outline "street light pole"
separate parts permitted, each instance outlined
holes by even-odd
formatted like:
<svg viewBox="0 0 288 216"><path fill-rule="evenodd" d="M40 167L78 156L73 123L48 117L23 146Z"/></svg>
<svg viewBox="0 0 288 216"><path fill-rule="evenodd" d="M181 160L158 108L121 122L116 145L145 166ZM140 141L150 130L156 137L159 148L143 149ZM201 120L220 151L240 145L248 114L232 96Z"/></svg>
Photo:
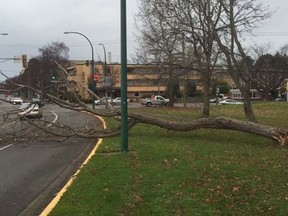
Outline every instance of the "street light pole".
<svg viewBox="0 0 288 216"><path fill-rule="evenodd" d="M107 73L107 68L106 70L107 66L106 55L106 51L105 47L103 43L98 44L103 47L104 55L104 76L106 79ZM107 87L105 82L105 97L109 96L107 94ZM111 95L110 95L111 97L113 96Z"/></svg>
<svg viewBox="0 0 288 216"><path fill-rule="evenodd" d="M93 46L91 42L88 37L83 34L79 32L64 32L64 34L78 34L84 37L89 43L91 47L92 54L91 71L91 79L90 79L92 86L91 85L91 90L94 94L95 92L95 85L94 76L95 72L94 55L94 51ZM92 96L92 103L93 109L95 109L95 105L94 100L95 98L93 94Z"/></svg>
<svg viewBox="0 0 288 216"><path fill-rule="evenodd" d="M121 152L128 152L128 122L127 118L128 114L127 105L127 26L126 5L126 0L121 0Z"/></svg>

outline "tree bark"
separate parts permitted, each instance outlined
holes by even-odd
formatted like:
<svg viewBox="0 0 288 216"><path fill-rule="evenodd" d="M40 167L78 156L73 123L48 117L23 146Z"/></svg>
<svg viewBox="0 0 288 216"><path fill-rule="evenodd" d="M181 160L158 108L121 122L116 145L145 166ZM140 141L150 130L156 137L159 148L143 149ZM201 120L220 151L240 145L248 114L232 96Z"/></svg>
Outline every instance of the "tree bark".
<svg viewBox="0 0 288 216"><path fill-rule="evenodd" d="M244 108L244 112L246 117L248 121L255 122L257 122L257 120L253 111L250 97L250 85L246 85L248 84L246 82L245 87L240 88L240 90L243 96Z"/></svg>
<svg viewBox="0 0 288 216"><path fill-rule="evenodd" d="M169 130L178 131L191 131L205 128L216 129L225 129L239 131L253 134L262 136L270 139L277 142L283 146L288 144L287 140L288 130L265 125L253 122L247 121L238 120L224 117L214 118L216 119L207 118L203 118L186 122L174 122L156 118L152 116L145 116L140 114L130 113L129 117L138 123L144 123L158 126Z"/></svg>
<svg viewBox="0 0 288 216"><path fill-rule="evenodd" d="M203 105L202 116L204 117L208 117L210 114L210 106L209 102L210 88L210 78L208 76L210 75L207 73L202 75L207 77L204 78L204 90L203 101Z"/></svg>

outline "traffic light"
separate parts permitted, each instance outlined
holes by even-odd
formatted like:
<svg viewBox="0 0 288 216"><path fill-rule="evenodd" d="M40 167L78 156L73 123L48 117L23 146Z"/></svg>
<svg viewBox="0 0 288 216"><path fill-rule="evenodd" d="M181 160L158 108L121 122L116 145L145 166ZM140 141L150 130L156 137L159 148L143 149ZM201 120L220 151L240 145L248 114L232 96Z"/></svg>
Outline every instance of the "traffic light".
<svg viewBox="0 0 288 216"><path fill-rule="evenodd" d="M28 68L28 65L27 56L28 55L24 54L21 56L22 62L22 67L26 69Z"/></svg>
<svg viewBox="0 0 288 216"><path fill-rule="evenodd" d="M55 81L57 78L56 73L52 73L51 76L51 81Z"/></svg>

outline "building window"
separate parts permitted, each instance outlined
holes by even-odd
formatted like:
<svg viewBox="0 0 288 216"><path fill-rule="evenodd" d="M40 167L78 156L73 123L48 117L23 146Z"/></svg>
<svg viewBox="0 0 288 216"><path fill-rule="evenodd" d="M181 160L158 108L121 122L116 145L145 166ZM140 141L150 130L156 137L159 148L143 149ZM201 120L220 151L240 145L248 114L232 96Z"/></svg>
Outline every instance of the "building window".
<svg viewBox="0 0 288 216"><path fill-rule="evenodd" d="M82 72L82 81L84 84L85 80L85 72Z"/></svg>
<svg viewBox="0 0 288 216"><path fill-rule="evenodd" d="M74 70L71 70L67 73L71 76L76 76L76 69L72 69Z"/></svg>
<svg viewBox="0 0 288 216"><path fill-rule="evenodd" d="M106 75L110 75L111 73L111 68L110 67L106 67Z"/></svg>

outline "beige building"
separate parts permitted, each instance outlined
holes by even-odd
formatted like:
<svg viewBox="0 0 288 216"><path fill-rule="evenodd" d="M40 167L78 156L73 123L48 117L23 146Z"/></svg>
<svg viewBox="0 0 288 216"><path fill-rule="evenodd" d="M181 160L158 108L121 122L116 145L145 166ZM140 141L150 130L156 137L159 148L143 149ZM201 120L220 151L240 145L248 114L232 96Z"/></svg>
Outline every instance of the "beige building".
<svg viewBox="0 0 288 216"><path fill-rule="evenodd" d="M188 69L177 68L165 67L156 64L154 65L147 65L127 64L127 97L130 99L138 100L143 97L146 97L153 94L162 94L166 92L168 81L174 78L180 83L180 90L183 90L183 85L187 80L192 81L196 84L197 90L201 91L203 89L201 77L199 73ZM114 97L118 97L121 96L121 64L107 64L105 70L105 65L96 63L95 66L95 89L97 95L101 97L106 95ZM75 92L80 95L82 99L90 99L91 96L86 89L89 83L89 79L91 79L91 66L87 65L85 61L70 61L73 66L68 68L67 70L70 76L68 78L69 84L67 90ZM236 87L231 77L225 69L220 68L214 72L212 79L217 80L225 80L233 90ZM239 94L234 91L234 95ZM169 77L169 68L171 73ZM106 76L104 72L104 71L106 71Z"/></svg>
<svg viewBox="0 0 288 216"><path fill-rule="evenodd" d="M155 74L155 66L147 65L136 65L132 64L127 66L127 97L131 99L136 99L141 98L146 95L154 93L162 93L166 91L167 85L160 79L160 75ZM121 96L121 64L110 64L106 65L106 76L104 72L105 70L105 65L101 64L95 64L95 78L98 80L95 80L95 86L96 94L101 97L105 95L106 93L115 97ZM91 66L87 65L85 61L71 61L72 66L67 69L69 75L68 79L69 83L67 91L72 91L78 94L84 99L88 99L91 97L86 89L89 83L89 79L91 79Z"/></svg>
<svg viewBox="0 0 288 216"><path fill-rule="evenodd" d="M72 91L80 95L82 99L87 99L91 98L91 94L87 90L90 80L94 78L91 75L91 66L86 65L86 61L71 61L72 66L67 69L69 76L67 79L69 84L68 83L67 92ZM95 79L96 77L95 84L96 94L100 92L105 94L105 91L109 91L112 87L115 89L120 89L120 65L113 65L112 67L107 65L106 70L107 77L109 77L109 85L104 84L105 75L104 77L104 66L101 64L95 64Z"/></svg>

